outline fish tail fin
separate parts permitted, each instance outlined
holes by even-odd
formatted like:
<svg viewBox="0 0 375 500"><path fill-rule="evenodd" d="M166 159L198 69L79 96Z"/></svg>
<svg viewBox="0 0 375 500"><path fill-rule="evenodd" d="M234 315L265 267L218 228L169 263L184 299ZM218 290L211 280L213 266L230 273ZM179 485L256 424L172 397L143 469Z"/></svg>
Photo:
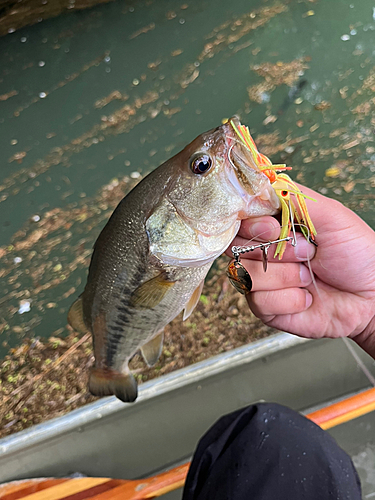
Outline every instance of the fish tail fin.
<svg viewBox="0 0 375 500"><path fill-rule="evenodd" d="M122 373L110 370L106 370L94 368L90 373L89 382L89 390L93 395L101 397L110 395L114 395L123 402L134 402L136 399L138 394L137 387L137 383L134 377L130 372L126 373Z"/></svg>

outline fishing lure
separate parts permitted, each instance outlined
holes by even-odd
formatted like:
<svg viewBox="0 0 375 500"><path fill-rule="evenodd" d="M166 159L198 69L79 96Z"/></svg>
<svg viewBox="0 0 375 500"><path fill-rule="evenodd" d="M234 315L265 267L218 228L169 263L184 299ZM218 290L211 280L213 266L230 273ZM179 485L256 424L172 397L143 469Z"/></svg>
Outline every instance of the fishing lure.
<svg viewBox="0 0 375 500"><path fill-rule="evenodd" d="M283 172L293 169L283 164L273 164L268 157L259 152L253 139L250 134L248 127L242 125L236 126L234 122L230 121L231 125L242 143L250 152L256 165L269 179L281 203L281 227L279 239L260 244L241 247L233 246L232 250L234 261L229 264L227 274L231 283L240 293L245 294L251 291L252 285L251 277L240 261L240 255L258 249L262 250L264 273L267 269L269 247L273 244L277 244L274 256L282 260L288 241L295 247L297 243L295 225L299 226L306 239L317 246L315 240L316 230L309 215L305 199L315 200L302 192L289 176Z"/></svg>

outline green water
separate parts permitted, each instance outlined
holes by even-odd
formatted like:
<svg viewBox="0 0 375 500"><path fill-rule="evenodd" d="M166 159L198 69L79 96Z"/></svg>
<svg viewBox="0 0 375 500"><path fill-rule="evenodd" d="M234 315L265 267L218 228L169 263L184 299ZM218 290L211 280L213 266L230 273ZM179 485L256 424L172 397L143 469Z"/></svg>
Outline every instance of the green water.
<svg viewBox="0 0 375 500"><path fill-rule="evenodd" d="M0 40L0 209L1 213L0 236L0 347L3 354L25 336L47 337L66 333L66 313L71 302L83 289L92 244L122 194L135 181L128 176L150 171L179 150L200 133L221 123L222 119L237 112L275 163L283 160L294 167L293 175L307 185L347 203L371 224L375 225L374 194L375 181L374 108L375 75L373 2L368 0L290 1L285 3L242 0L211 0L187 3L160 0L129 3L119 1L89 10L71 13L10 34ZM295 76L299 91L283 83L262 93L260 103L251 100L247 88L266 82L253 68L267 63L284 65L299 59L306 68ZM336 178L324 174L333 165ZM22 306L30 311L21 314Z"/></svg>

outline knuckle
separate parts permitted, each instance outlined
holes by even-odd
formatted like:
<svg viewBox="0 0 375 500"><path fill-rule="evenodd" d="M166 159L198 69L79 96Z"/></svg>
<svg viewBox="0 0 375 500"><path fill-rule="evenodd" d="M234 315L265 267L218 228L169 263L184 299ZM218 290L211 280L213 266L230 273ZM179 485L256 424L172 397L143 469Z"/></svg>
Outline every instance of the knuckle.
<svg viewBox="0 0 375 500"><path fill-rule="evenodd" d="M280 277L282 284L287 286L293 284L299 283L300 279L299 278L299 265L290 264L281 267L281 273Z"/></svg>

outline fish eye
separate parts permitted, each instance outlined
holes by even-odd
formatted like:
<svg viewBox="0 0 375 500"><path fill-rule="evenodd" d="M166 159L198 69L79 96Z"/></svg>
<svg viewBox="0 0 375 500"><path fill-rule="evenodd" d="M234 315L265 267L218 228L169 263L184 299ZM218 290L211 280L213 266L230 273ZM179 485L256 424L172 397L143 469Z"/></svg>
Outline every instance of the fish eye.
<svg viewBox="0 0 375 500"><path fill-rule="evenodd" d="M190 167L193 173L196 174L203 174L207 172L211 167L212 165L212 161L211 157L207 154L200 154L200 155L193 157L190 162Z"/></svg>

